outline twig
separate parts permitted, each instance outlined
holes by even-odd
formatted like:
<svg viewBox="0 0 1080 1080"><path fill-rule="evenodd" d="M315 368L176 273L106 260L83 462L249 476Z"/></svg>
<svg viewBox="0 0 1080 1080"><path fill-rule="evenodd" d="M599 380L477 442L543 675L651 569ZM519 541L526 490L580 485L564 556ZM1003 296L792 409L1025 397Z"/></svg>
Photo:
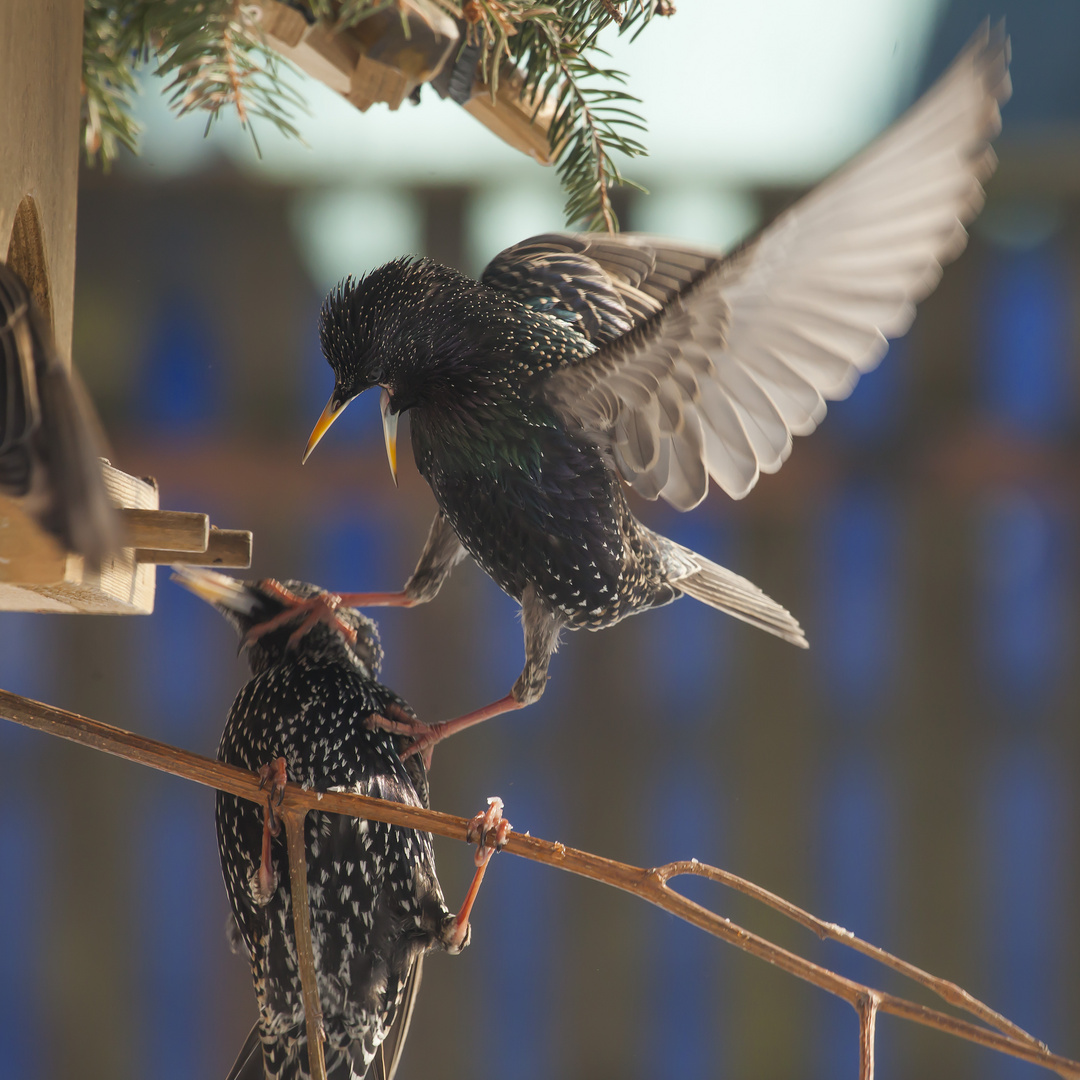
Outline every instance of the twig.
<svg viewBox="0 0 1080 1080"><path fill-rule="evenodd" d="M601 218L606 231L611 234L618 232L618 223L612 206L610 189L614 179L609 172L612 163L606 151L586 96L578 84L555 39L549 33L559 68L564 78L564 90L576 97L581 115L581 126L592 146L596 167L596 189L597 207L592 216Z"/></svg>
<svg viewBox="0 0 1080 1080"><path fill-rule="evenodd" d="M860 1060L871 1062L876 1013L882 1011L1042 1066L1070 1080L1080 1080L1080 1063L1052 1053L1042 1044L951 983L927 974L740 878L696 862L676 863L649 869L635 867L524 834L511 833L504 850L630 892L757 957L848 1002L860 1016ZM850 980L782 948L677 893L667 882L674 877L690 873L714 879L766 903L819 934L861 951L916 979L951 1003L1005 1030L994 1030ZM0 717L257 802L264 798L257 775L0 689ZM318 809L427 831L466 842L470 819L343 792L314 792L290 784L285 790L281 808L282 816ZM871 1000L873 1017L865 1013Z"/></svg>
<svg viewBox="0 0 1080 1080"><path fill-rule="evenodd" d="M600 4L604 8L608 15L615 24L621 26L623 22L623 16L612 0L600 0Z"/></svg>
<svg viewBox="0 0 1080 1080"><path fill-rule="evenodd" d="M669 864L663 868L665 882L682 875L702 876L718 882L773 908L811 931L824 940L832 940L870 957L925 987L950 1004L975 1016L989 1025L1033 1046L1041 1051L1050 1050L1046 1045L954 983L933 975L857 937L850 931L834 923L824 921L784 899L745 879L726 871L693 860Z"/></svg>
<svg viewBox="0 0 1080 1080"><path fill-rule="evenodd" d="M290 888L293 910L294 932L297 944L297 954L305 1016L310 1076L312 1080L327 1080L323 1046L325 1035L314 959L308 899L306 852L304 828L307 811L303 809L287 809L280 814L285 826L290 874Z"/></svg>
<svg viewBox="0 0 1080 1080"><path fill-rule="evenodd" d="M238 69L234 48L232 22L230 21L224 27L222 35L222 43L227 63L228 76L230 83L232 100L235 106L240 124L246 127L248 119L243 93L243 81ZM233 19L239 18L239 3L233 3Z"/></svg>
<svg viewBox="0 0 1080 1080"><path fill-rule="evenodd" d="M860 1028L860 1043L859 1047L860 1059L859 1080L873 1080L874 1074L876 1021L878 1006L876 995L871 993L862 998L857 1006Z"/></svg>

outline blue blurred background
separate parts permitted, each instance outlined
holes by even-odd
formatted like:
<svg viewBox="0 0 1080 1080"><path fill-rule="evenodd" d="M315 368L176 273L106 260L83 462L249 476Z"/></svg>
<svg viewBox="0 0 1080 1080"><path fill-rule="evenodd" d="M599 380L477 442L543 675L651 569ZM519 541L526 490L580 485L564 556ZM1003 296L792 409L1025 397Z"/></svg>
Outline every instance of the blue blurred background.
<svg viewBox="0 0 1080 1080"><path fill-rule="evenodd" d="M453 739L436 753L434 805L464 815L498 792L515 827L640 865L693 856L729 868L971 990L1062 1052L1080 1058L1077 807L1078 276L1080 264L1080 8L1074 0L1014 0L1004 5L1013 41L1015 98L1006 110L1000 170L969 247L878 371L741 504L715 493L690 517L640 504L648 522L747 575L801 618L813 645L805 654L689 602L565 643L542 704ZM166 507L208 511L217 525L255 530L254 574L306 578L337 589L396 588L413 567L434 507L406 455L398 491L387 474L374 399L357 401L302 470L299 453L332 385L314 334L319 301L332 282L404 252L423 252L475 273L502 245L563 223L556 178L502 145L449 102L362 115L310 82L303 147L260 129L261 161L236 125L175 121L146 81L144 157L82 179L74 357L103 412L120 467L159 479ZM255 1013L246 964L228 952L209 792L4 725L0 730L0 1075L28 1080L223 1077ZM476 911L473 945L462 957L432 959L400 1076L697 1080L705 1077L856 1078L858 1029L850 1009L624 896L509 857L498 859ZM619 196L624 225L725 247L762 223L886 124L947 65L986 12L973 0L685 0L677 14L613 49L650 121L650 159L627 167L653 194ZM0 685L209 754L244 673L225 622L160 576L156 614L146 620L0 615ZM469 564L428 608L382 615L387 679L432 721L503 695L521 666L515 607ZM879 1076L1034 1077L1036 1070L884 1017L879 1025ZM899 990L904 984L740 900L699 887L693 894L841 972ZM439 845L440 868L451 905L463 892L472 864L460 845ZM37 794L46 778L64 794L62 804Z"/></svg>

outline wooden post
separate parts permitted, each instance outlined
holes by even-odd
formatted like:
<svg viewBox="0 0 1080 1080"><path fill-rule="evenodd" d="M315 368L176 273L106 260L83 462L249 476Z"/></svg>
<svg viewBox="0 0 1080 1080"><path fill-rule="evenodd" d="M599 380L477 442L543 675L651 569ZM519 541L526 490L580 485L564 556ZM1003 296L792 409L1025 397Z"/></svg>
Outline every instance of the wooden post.
<svg viewBox="0 0 1080 1080"><path fill-rule="evenodd" d="M51 321L57 350L66 364L71 360L79 142L83 14L81 0L3 0L0 4L0 166L0 252L26 282Z"/></svg>
<svg viewBox="0 0 1080 1080"><path fill-rule="evenodd" d="M72 333L81 94L83 7L81 0L0 0L0 255L25 282L50 324L60 358L70 369ZM41 531L15 502L0 495L0 610L144 614L153 611L156 562L171 562L178 550L183 561L238 567L250 565L251 533L211 530L206 516L160 512L157 485L103 465L106 490L119 507L129 509L129 545L95 572L88 571L81 558L66 553L53 537Z"/></svg>

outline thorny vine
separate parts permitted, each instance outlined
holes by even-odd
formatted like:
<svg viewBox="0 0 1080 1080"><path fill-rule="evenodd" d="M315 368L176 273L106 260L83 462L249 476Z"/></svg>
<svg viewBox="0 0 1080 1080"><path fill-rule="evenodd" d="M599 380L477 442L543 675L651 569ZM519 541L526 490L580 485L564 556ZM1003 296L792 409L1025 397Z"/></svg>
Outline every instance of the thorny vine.
<svg viewBox="0 0 1080 1080"><path fill-rule="evenodd" d="M1080 1080L1080 1063L1061 1056L955 984L932 975L860 939L835 924L820 919L745 879L694 860L650 868L635 867L525 834L511 832L505 851L612 886L637 896L767 962L850 1003L860 1021L860 1080L873 1080L876 1020L879 1013L888 1013L1044 1067L1070 1080ZM839 942L906 976L980 1022L975 1023L843 977L741 927L675 891L668 883L681 875L701 876L729 887L776 910L825 939ZM266 799L258 775L0 689L0 717L129 760L261 803ZM291 784L285 789L280 812L286 826L290 855L291 884L306 1012L311 1032L317 1031L318 1008L306 910L306 864L303 847L303 821L308 810L316 809L419 829L467 843L469 819L353 794L308 791ZM309 1039L312 1080L326 1080L318 1038Z"/></svg>

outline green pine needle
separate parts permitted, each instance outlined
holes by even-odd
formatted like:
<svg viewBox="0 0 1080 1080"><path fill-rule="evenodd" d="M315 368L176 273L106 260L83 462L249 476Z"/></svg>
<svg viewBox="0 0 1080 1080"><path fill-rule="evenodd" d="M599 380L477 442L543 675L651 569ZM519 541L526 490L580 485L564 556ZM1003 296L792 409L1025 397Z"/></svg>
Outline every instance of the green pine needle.
<svg viewBox="0 0 1080 1080"><path fill-rule="evenodd" d="M136 69L154 61L156 74L171 78L169 104L178 115L199 111L207 112L207 131L224 110L234 111L255 140L253 121L267 121L287 136L300 137L292 118L305 103L282 74L287 63L263 43L257 12L237 0L85 0L83 74L83 141L88 162L109 165L123 146L136 153L141 129L131 116ZM611 202L611 188L618 183L639 186L623 178L611 155L618 152L630 158L646 153L636 135L645 128L635 109L641 102L623 88L624 74L596 65L598 34L614 22L635 38L656 11L670 8L656 0L556 0L544 6L521 0L434 0L445 12L468 25L470 39L481 46L481 69L494 94L503 67L516 66L525 73L525 92L541 103L554 94L555 110L549 133L565 194L567 222L613 231L619 227ZM348 26L398 3L394 0L307 0L312 17Z"/></svg>
<svg viewBox="0 0 1080 1080"><path fill-rule="evenodd" d="M282 76L286 61L264 44L254 9L235 0L85 0L83 67L83 140L88 163L111 164L122 145L137 153L140 128L131 115L137 70L155 61L154 74L173 78L167 89L171 105L178 115L198 110L208 113L208 128L224 109L234 110L255 141L253 119L268 121L288 136L300 137L291 117L305 102Z"/></svg>

